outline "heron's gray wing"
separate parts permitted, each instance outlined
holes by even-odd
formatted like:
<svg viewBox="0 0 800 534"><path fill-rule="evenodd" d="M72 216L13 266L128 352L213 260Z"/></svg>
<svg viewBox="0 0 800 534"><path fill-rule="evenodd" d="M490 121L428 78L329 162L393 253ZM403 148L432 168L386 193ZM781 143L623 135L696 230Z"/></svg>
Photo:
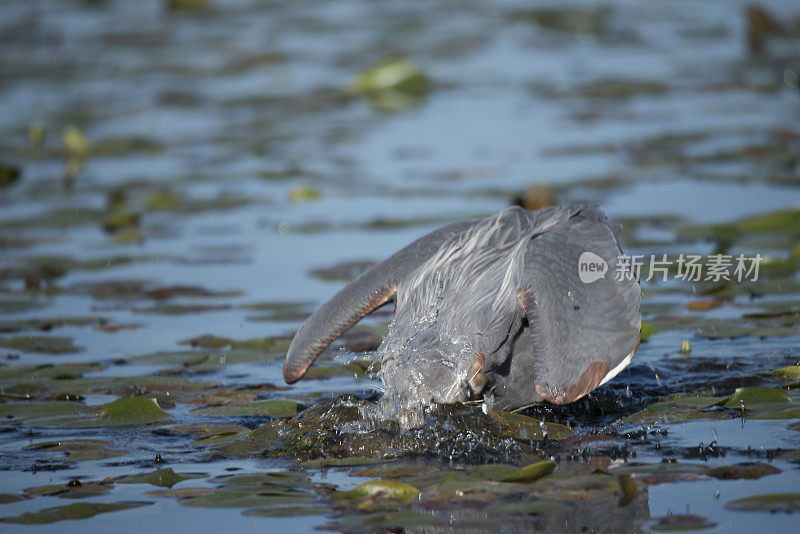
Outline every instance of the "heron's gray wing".
<svg viewBox="0 0 800 534"><path fill-rule="evenodd" d="M469 221L449 225L424 236L362 274L336 294L313 313L301 326L293 338L284 361L283 372L284 380L288 383L293 383L301 378L319 354L334 340L365 316L394 297L396 292L398 282L418 267L440 248L442 243L470 227L475 222Z"/></svg>
<svg viewBox="0 0 800 534"><path fill-rule="evenodd" d="M520 266L518 296L528 320L532 341L536 392L544 399L556 404L570 403L582 397L618 373L629 361L638 346L641 319L639 307L641 291L637 280L619 275L617 265L622 252L613 230L599 206L591 203L581 203L568 208L563 219L543 232L535 234L527 243ZM604 276L594 281L582 281L579 271L579 260L586 251L597 256L585 255L583 263L607 264ZM591 274L587 265L583 275Z"/></svg>

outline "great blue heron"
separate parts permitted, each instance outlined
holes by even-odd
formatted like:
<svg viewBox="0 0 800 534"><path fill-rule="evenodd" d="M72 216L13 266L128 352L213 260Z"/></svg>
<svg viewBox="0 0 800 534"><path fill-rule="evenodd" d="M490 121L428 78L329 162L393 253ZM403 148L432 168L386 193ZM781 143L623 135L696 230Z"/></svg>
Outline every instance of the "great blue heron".
<svg viewBox="0 0 800 534"><path fill-rule="evenodd" d="M329 344L367 314L391 300L395 300L395 318L378 351L382 358L380 375L387 393L400 403L449 403L479 398L491 399L493 407L509 410L542 401L558 404L573 403L615 376L629 363L640 341L640 286L624 262L618 265L622 252L614 231L598 204L581 202L566 208L550 207L531 212L514 206L492 217L452 224L426 235L362 274L314 312L297 331L286 356L282 373L287 384L300 380L314 360Z"/></svg>

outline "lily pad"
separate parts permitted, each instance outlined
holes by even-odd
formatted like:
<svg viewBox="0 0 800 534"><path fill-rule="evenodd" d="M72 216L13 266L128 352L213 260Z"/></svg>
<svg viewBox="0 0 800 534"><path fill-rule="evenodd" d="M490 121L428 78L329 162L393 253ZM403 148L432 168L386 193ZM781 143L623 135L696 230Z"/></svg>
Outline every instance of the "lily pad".
<svg viewBox="0 0 800 534"><path fill-rule="evenodd" d="M569 437L573 435L573 430L566 426L558 423L548 422L544 422L528 416L499 410L492 410L489 414L492 419L499 424L504 433L510 437L518 439L538 440L547 437L551 439L561 440Z"/></svg>
<svg viewBox="0 0 800 534"><path fill-rule="evenodd" d="M83 350L82 347L73 344L71 338L65 337L33 336L16 336L18 337L0 338L0 347L27 352L33 352L55 354L75 353Z"/></svg>
<svg viewBox="0 0 800 534"><path fill-rule="evenodd" d="M781 473L780 469L767 464L757 463L746 464L727 466L722 466L709 469L706 473L707 475L718 479L727 480L750 479L757 479L769 475Z"/></svg>
<svg viewBox="0 0 800 534"><path fill-rule="evenodd" d="M193 498L182 499L178 501L181 505L187 506L209 508L248 508L282 506L289 506L314 502L316 499L308 493L301 491L293 491L289 489L245 488L240 490L233 486L232 488L220 490Z"/></svg>
<svg viewBox="0 0 800 534"><path fill-rule="evenodd" d="M12 517L5 517L1 521L7 523L30 524L47 524L65 520L85 519L100 514L136 508L152 504L152 502L136 501L123 501L125 502L107 503L85 502L56 507L48 508L35 512L26 512L20 515Z"/></svg>
<svg viewBox="0 0 800 534"><path fill-rule="evenodd" d="M190 474L175 473L173 469L169 468L165 468L155 470L150 472L124 476L116 479L116 482L122 484L148 484L156 486L170 488L177 483L185 480L200 477L204 475L192 473Z"/></svg>
<svg viewBox="0 0 800 534"><path fill-rule="evenodd" d="M30 330L36 330L47 331L66 326L72 326L101 325L109 319L102 317L56 317L54 318L38 319L40 318L10 320L0 321L0 332L7 333L13 333Z"/></svg>
<svg viewBox="0 0 800 534"><path fill-rule="evenodd" d="M519 482L530 483L548 475L554 470L556 466L555 462L547 460L534 463L526 466L522 468L515 473L509 475L501 479L504 482Z"/></svg>
<svg viewBox="0 0 800 534"><path fill-rule="evenodd" d="M650 405L644 410L620 420L620 423L655 424L675 423L685 421L701 419L726 419L732 417L727 414L709 411L705 411L725 400L725 398L700 395L679 394L669 397Z"/></svg>
<svg viewBox="0 0 800 534"><path fill-rule="evenodd" d="M519 502L512 502L496 504L492 504L485 508L486 513L494 517L507 515L532 515L545 514L555 512L567 512L571 510L572 506L560 502L536 499L538 500L530 500Z"/></svg>
<svg viewBox="0 0 800 534"><path fill-rule="evenodd" d="M410 108L418 104L421 98L430 91L432 85L429 78L418 64L409 58L401 57L395 57L383 61L372 66L358 74L350 86L350 92L354 94L362 94L368 97L376 109L387 111L397 111Z"/></svg>
<svg viewBox="0 0 800 534"><path fill-rule="evenodd" d="M332 509L324 506L279 506L281 507L257 508L244 511L242 515L252 517L297 517L302 516L325 515L332 512Z"/></svg>
<svg viewBox="0 0 800 534"><path fill-rule="evenodd" d="M216 406L194 410L192 413L197 415L212 416L234 416L257 415L281 418L292 417L298 412L298 403L294 401L279 399L260 401L241 405L234 405Z"/></svg>
<svg viewBox="0 0 800 534"><path fill-rule="evenodd" d="M187 498L196 497L213 493L216 489L208 487L182 487L180 488L148 491L144 493L145 496L149 496L169 498Z"/></svg>
<svg viewBox="0 0 800 534"><path fill-rule="evenodd" d="M640 340L643 342L647 342L652 334L656 332L656 331L648 322L642 321L640 329Z"/></svg>
<svg viewBox="0 0 800 534"><path fill-rule="evenodd" d="M776 369L772 372L772 376L778 380L787 381L795 381L800 380L800 365L794 365L790 366L786 366L778 369Z"/></svg>
<svg viewBox="0 0 800 534"><path fill-rule="evenodd" d="M469 472L471 477L479 479L502 480L517 473L520 469L510 464L489 464L472 468Z"/></svg>
<svg viewBox="0 0 800 534"><path fill-rule="evenodd" d="M773 494L761 494L734 500L725 504L725 508L729 510L742 511L769 512L771 513L782 512L789 513L800 512L800 493L775 493Z"/></svg>
<svg viewBox="0 0 800 534"><path fill-rule="evenodd" d="M654 531L690 531L710 529L716 527L716 524L711 522L705 517L687 514L674 514L654 519L656 521L648 526Z"/></svg>
<svg viewBox="0 0 800 534"><path fill-rule="evenodd" d="M619 506L626 506L632 502L635 496L637 489L636 485L631 478L631 475L619 475L617 479L620 490L618 502Z"/></svg>
<svg viewBox="0 0 800 534"><path fill-rule="evenodd" d="M100 460L123 456L129 454L127 450L115 449L113 442L93 439L74 439L70 440L39 442L24 447L24 450L31 450L47 452L55 451L64 453L63 461L87 461Z"/></svg>
<svg viewBox="0 0 800 534"><path fill-rule="evenodd" d="M340 495L347 498L356 499L362 499L376 496L382 498L390 499L407 500L415 497L420 494L420 490L411 485L396 481L379 479L366 482L346 492L342 492Z"/></svg>
<svg viewBox="0 0 800 534"><path fill-rule="evenodd" d="M734 393L723 405L731 408L739 408L743 403L746 408L756 404L779 402L789 402L792 400L789 394L784 390L776 388L766 387L761 386L759 387L749 387L737 388Z"/></svg>
<svg viewBox="0 0 800 534"><path fill-rule="evenodd" d="M196 424L190 424L176 425L169 428L170 431L179 434L188 434L198 438L205 438L222 434L244 432L249 432L248 428L244 426L235 424L195 423Z"/></svg>
<svg viewBox="0 0 800 534"><path fill-rule="evenodd" d="M80 499L94 497L110 493L114 487L114 481L109 478L101 481L93 482L82 482L76 479L62 485L57 485L53 484L31 488L24 490L27 495L52 496L57 496L61 498Z"/></svg>
<svg viewBox="0 0 800 534"><path fill-rule="evenodd" d="M45 379L68 380L80 378L86 373L95 372L108 368L105 364L90 362L85 363L67 363L56 365L52 364L11 366L0 366L0 379L17 381L22 380L40 380Z"/></svg>
<svg viewBox="0 0 800 534"><path fill-rule="evenodd" d="M163 410L154 398L135 397L119 399L104 406L99 413L100 418L107 423L115 425L134 425L151 423L169 418L170 414Z"/></svg>

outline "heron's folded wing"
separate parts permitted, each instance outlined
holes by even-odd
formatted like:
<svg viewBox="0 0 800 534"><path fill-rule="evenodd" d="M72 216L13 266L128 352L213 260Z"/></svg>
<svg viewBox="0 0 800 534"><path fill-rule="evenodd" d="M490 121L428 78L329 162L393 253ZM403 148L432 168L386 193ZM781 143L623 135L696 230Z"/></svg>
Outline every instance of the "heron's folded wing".
<svg viewBox="0 0 800 534"><path fill-rule="evenodd" d="M283 372L284 380L288 383L293 383L301 378L319 354L334 340L365 316L394 297L400 280L419 266L440 248L442 243L465 230L474 223L470 221L449 225L426 235L365 272L341 290L312 314L297 331L284 360Z"/></svg>
<svg viewBox="0 0 800 534"><path fill-rule="evenodd" d="M617 266L622 253L613 230L599 206L591 203L571 205L565 219L531 238L522 252L524 256L520 263L518 298L528 318L532 337L536 392L544 399L557 404L570 403L582 397L612 377L626 366L638 346L641 319L639 307L641 291L637 280L630 276L622 276ZM603 270L603 277L593 280Z"/></svg>

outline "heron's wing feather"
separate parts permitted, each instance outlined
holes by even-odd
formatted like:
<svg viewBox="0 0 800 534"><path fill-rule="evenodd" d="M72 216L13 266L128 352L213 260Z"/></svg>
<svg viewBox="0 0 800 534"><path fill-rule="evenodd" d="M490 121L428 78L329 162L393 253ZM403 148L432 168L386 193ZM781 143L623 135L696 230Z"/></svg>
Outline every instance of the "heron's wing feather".
<svg viewBox="0 0 800 534"><path fill-rule="evenodd" d="M419 266L440 248L442 243L471 226L472 221L453 224L437 230L412 243L387 259L371 268L341 290L314 312L303 324L297 332L290 346L284 361L283 372L284 380L288 383L293 383L301 378L319 354L334 340L365 316L394 297L397 289L397 283Z"/></svg>
<svg viewBox="0 0 800 534"><path fill-rule="evenodd" d="M619 275L617 267L621 250L614 231L599 206L590 203L572 205L558 223L530 238L521 254L518 294L519 300L528 319L532 338L536 392L544 399L557 404L566 404L582 397L613 376L627 364L638 346L641 319L639 307L641 291L637 280ZM582 281L579 271L579 260L585 252L593 254L584 256L584 276L589 276L593 270L602 269L603 261L607 265L604 276L594 281ZM596 268L588 267L588 263L596 263Z"/></svg>

